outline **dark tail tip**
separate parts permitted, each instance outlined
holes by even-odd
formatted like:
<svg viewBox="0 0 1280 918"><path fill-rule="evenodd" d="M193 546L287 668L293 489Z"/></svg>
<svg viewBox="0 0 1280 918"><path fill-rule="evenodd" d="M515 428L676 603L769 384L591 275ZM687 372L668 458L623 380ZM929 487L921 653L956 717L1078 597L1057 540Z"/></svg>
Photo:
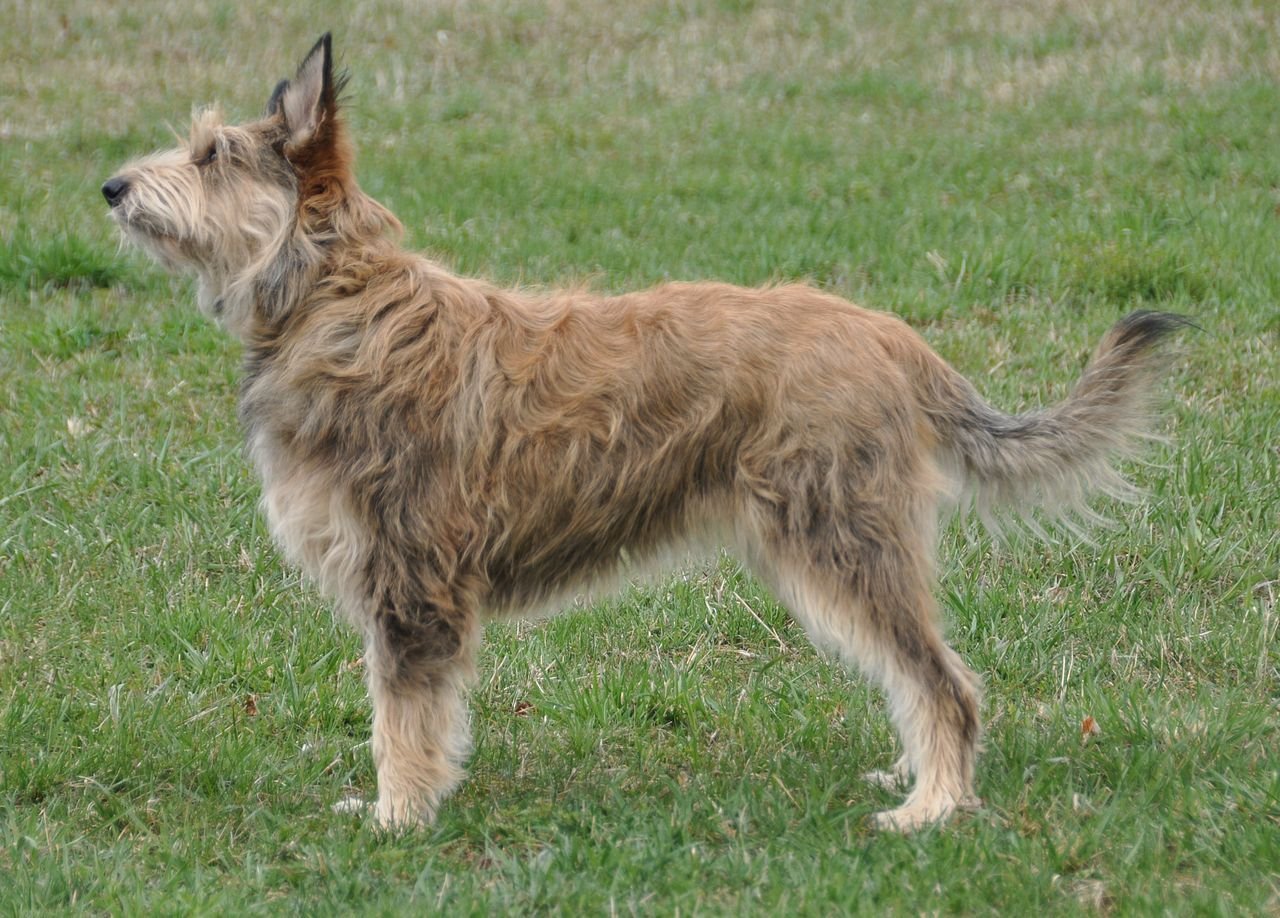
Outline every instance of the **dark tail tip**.
<svg viewBox="0 0 1280 918"><path fill-rule="evenodd" d="M1180 314L1147 310L1138 310L1122 318L1112 329L1114 346L1145 348L1156 344L1169 335L1184 328L1200 330L1199 326L1188 317Z"/></svg>

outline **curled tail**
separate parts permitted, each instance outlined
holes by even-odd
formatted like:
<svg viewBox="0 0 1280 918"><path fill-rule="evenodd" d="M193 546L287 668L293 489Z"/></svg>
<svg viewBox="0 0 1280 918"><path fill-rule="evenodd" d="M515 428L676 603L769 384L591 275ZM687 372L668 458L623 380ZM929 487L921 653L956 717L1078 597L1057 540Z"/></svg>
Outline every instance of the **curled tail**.
<svg viewBox="0 0 1280 918"><path fill-rule="evenodd" d="M1083 510L1088 493L1098 491L1122 497L1132 490L1112 465L1117 458L1130 454L1149 433L1153 385L1166 364L1160 344L1170 333L1194 323L1176 314L1140 310L1125 317L1109 330L1068 398L1052 408L1015 415L1004 414L986 403L969 382L948 367L926 395L926 407L954 471L974 493L978 512L986 522L993 519L992 511L1002 506L1023 512L1038 506L1053 515Z"/></svg>

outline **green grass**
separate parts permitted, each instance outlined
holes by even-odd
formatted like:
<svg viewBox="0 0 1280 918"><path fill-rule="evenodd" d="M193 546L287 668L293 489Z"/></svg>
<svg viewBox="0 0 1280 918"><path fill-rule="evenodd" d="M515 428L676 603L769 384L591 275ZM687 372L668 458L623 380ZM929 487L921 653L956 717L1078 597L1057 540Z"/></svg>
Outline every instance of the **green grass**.
<svg viewBox="0 0 1280 918"><path fill-rule="evenodd" d="M1277 12L1266 6L1191 0L1166 13L1134 0L1073 3L638 2L489 0L460 4L307 4L137 2L127 7L56 1L6 6L0 65L0 912L728 912L1275 913L1280 910L1280 420L1280 124L1275 117ZM168 144L193 104L220 100L233 117L250 117L325 27L353 75L350 105L363 185L398 211L413 245L498 281L632 288L670 277L758 282L798 276L909 320L995 402L1012 410L1062 396L1105 327L1134 306L1190 312L1205 331L1185 336L1154 463L1132 469L1149 496L1139 507L1103 506L1121 525L1095 541L994 545L971 525L953 524L942 540L940 589L956 646L987 681L981 812L908 839L871 833L865 817L894 801L856 778L895 754L879 698L812 649L778 606L728 561L542 624L490 627L475 699L473 775L427 832L389 838L328 805L374 786L357 642L271 550L235 425L236 348L195 313L191 288L118 247L96 188L124 158ZM1083 743L1080 723L1091 715L1103 732Z"/></svg>

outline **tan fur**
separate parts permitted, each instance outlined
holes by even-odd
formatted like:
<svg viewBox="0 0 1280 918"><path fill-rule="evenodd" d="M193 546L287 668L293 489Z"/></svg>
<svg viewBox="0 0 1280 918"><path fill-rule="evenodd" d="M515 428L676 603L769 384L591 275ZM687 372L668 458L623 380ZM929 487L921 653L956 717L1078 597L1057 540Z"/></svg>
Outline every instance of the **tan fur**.
<svg viewBox="0 0 1280 918"><path fill-rule="evenodd" d="M167 265L198 274L201 303L244 343L246 358L240 409L272 532L290 560L304 568L364 635L378 778L375 818L387 825L428 820L460 777L469 742L464 696L484 620L543 608L616 576L624 563L653 563L676 545L724 542L775 590L815 642L831 649L885 688L904 753L887 782L916 778L906 802L878 822L902 830L943 819L957 806L972 805L979 732L979 680L943 641L932 591L932 556L940 501L962 486L972 486L980 503L1078 503L1092 483L1114 484L1110 461L1143 432L1149 383L1160 363L1153 345L1180 320L1148 312L1117 324L1069 400L1045 413L1011 417L993 410L904 323L802 285L747 289L716 283L674 284L611 298L583 291L532 295L461 277L397 245L399 224L355 183L326 36L274 96L263 119L232 128L208 112L198 117L188 146L131 164L103 187L122 231Z"/></svg>

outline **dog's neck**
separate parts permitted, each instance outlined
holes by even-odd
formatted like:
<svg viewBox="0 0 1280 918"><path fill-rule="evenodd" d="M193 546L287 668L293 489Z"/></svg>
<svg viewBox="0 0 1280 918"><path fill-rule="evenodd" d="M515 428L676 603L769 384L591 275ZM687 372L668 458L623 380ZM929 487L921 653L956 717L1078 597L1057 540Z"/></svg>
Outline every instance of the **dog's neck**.
<svg viewBox="0 0 1280 918"><path fill-rule="evenodd" d="M323 287L339 287L349 294L363 285L377 270L369 265L398 255L402 225L389 210L351 184L350 190L331 208L321 213L300 211L288 230L262 256L239 268L206 268L198 271L197 306L246 347L264 335L274 337L281 326Z"/></svg>

